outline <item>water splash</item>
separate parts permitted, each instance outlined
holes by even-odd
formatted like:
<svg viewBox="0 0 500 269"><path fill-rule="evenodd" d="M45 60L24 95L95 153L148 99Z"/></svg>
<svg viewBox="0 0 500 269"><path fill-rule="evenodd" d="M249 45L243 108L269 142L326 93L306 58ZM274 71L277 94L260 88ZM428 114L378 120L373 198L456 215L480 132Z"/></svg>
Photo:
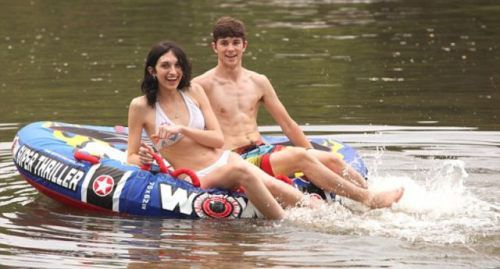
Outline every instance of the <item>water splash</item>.
<svg viewBox="0 0 500 269"><path fill-rule="evenodd" d="M421 183L407 176L395 176L387 175L370 177L370 188L376 191L391 189L401 186L405 187L405 193L399 202L388 209L369 210L359 203L343 198L344 206L337 204L326 205L318 209L296 208L287 211L287 218L292 224L321 230L328 233L394 237L403 239L413 242L428 242L440 244L449 244L460 243L464 244L473 243L483 236L486 230L498 230L500 215L499 210L493 205L479 199L465 187L465 180L468 176L465 167L465 163L459 160L447 160L436 163L434 167L427 172L425 182Z"/></svg>
<svg viewBox="0 0 500 269"><path fill-rule="evenodd" d="M465 169L465 165L462 161L456 160L446 160L430 171L426 179L425 186L421 186L415 181L410 178L402 178L398 181L405 187L406 192L399 203L393 206L394 210L410 213L426 214L430 217L438 218L442 216L453 216L459 214L471 204L478 202L476 198L472 194L466 193L464 182L468 175ZM381 178L375 182L376 189L390 183L398 180L394 178L389 177L387 178Z"/></svg>

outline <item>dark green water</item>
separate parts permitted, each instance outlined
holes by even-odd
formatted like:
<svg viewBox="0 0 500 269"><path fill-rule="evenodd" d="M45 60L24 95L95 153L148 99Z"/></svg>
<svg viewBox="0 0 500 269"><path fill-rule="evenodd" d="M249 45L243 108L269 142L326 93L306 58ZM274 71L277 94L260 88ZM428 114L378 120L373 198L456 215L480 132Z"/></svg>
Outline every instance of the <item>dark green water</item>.
<svg viewBox="0 0 500 269"><path fill-rule="evenodd" d="M477 127L483 130L499 130L499 104L500 56L498 44L500 37L500 6L494 1L398 1L365 4L333 3L318 1L150 1L70 1L17 1L1 5L2 19L0 30L0 63L4 67L0 81L2 122L23 124L37 119L106 124L125 123L128 101L139 93L139 80L142 74L144 57L152 44L163 39L175 40L183 46L191 57L195 74L199 74L213 66L216 60L209 47L212 22L222 14L231 14L246 21L250 46L245 61L246 66L267 75L295 119L302 124L369 124L463 126ZM272 124L269 118L263 114L261 123Z"/></svg>
<svg viewBox="0 0 500 269"><path fill-rule="evenodd" d="M29 1L21 0L0 2L0 230L0 267L41 268L157 268L168 265L184 267L295 267L498 268L500 264L500 206L499 202L500 150L500 1L330 1L326 0L248 1ZM140 94L139 87L145 56L152 44L166 38L180 43L191 58L195 74L200 74L217 63L210 48L212 23L221 15L233 15L243 20L247 26L249 45L244 63L249 68L267 75L293 118L309 132L327 133L356 147L368 165L375 186L403 182L407 188L407 199L396 209L353 214L334 208L320 212L292 212L285 222L246 221L228 222L134 219L87 214L64 207L39 194L21 179L11 160L10 143L18 129L29 122L46 120L105 125L126 125L129 100ZM265 112L258 117L261 125L275 125Z"/></svg>

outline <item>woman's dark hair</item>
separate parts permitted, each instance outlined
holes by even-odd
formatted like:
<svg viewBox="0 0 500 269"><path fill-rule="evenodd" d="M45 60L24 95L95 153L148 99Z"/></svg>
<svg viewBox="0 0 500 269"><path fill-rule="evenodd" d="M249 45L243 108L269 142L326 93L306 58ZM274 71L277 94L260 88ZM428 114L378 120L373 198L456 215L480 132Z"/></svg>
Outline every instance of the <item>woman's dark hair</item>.
<svg viewBox="0 0 500 269"><path fill-rule="evenodd" d="M154 45L151 49L147 56L144 72L144 77L141 84L141 89L146 97L149 106L154 107L157 99L158 86L158 82L156 78L148 72L148 67L152 67L154 69L156 65L159 58L166 53L170 51L175 55L182 70L183 75L178 86L178 90L183 90L186 88L190 87L191 75L191 65L185 53L178 45L173 42L169 41L163 41Z"/></svg>

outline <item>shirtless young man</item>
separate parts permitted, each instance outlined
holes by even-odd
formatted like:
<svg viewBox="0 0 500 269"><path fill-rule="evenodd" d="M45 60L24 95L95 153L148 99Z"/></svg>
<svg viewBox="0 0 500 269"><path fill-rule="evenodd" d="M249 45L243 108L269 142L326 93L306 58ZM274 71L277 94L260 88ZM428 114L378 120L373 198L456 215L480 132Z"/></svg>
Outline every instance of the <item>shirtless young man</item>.
<svg viewBox="0 0 500 269"><path fill-rule="evenodd" d="M218 57L217 66L192 80L204 88L223 131L225 141L224 148L233 150L239 153L271 175L289 175L301 170L312 183L323 190L341 195L360 202L372 208L388 207L401 198L404 190L401 188L385 192L373 192L369 190L363 177L347 164L330 153L314 149L299 126L289 115L286 109L280 101L268 78L262 75L244 68L242 64L243 55L248 45L245 35L244 23L231 17L220 17L214 26L212 48ZM263 143L257 124L257 114L261 103L280 126L285 134L295 146L283 148L278 151L274 146Z"/></svg>

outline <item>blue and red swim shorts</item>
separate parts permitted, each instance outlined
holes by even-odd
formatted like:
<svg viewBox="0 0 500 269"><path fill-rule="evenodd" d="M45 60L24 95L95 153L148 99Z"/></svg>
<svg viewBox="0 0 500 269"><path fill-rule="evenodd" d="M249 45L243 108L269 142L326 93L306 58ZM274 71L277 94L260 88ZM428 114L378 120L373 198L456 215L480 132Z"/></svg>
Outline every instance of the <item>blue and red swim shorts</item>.
<svg viewBox="0 0 500 269"><path fill-rule="evenodd" d="M279 151L287 147L282 145L268 144L262 141L258 141L254 143L246 146L239 147L232 151L241 155L240 156L248 162L251 163L260 168L271 176L275 176L270 161L270 157L272 153Z"/></svg>

